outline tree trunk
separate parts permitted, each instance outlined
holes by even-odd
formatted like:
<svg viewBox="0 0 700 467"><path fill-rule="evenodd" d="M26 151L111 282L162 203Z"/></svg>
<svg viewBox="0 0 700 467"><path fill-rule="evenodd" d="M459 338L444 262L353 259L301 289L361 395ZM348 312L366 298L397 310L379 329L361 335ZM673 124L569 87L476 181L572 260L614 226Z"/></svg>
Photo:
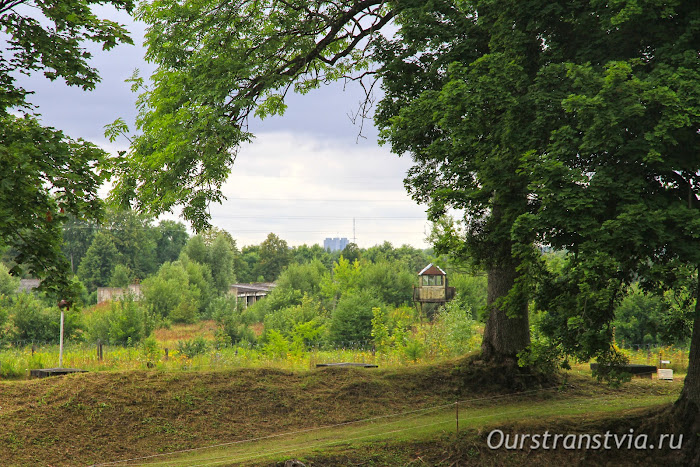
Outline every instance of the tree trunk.
<svg viewBox="0 0 700 467"><path fill-rule="evenodd" d="M499 306L498 300L506 296L513 286L518 276L515 263L503 266L491 268L487 271L488 280L487 293L487 306L489 310L489 315L485 327L482 345L482 356L488 360L502 361L506 359L515 359L518 353L526 348L530 342L530 336L527 303L526 299L517 305L518 311L518 316L508 317L503 306Z"/></svg>
<svg viewBox="0 0 700 467"><path fill-rule="evenodd" d="M700 432L700 328L700 266L698 272L698 298L696 298L694 322L690 346L688 369L681 395L674 405L673 410L674 423L687 435L683 443L683 449L686 454L686 460L697 465L700 461L700 449L696 434Z"/></svg>

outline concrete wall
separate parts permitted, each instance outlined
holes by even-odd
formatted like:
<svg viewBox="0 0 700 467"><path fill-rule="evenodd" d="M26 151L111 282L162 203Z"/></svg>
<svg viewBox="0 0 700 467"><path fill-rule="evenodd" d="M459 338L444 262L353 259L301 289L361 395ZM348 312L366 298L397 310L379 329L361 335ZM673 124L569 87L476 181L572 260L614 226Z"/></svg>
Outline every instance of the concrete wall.
<svg viewBox="0 0 700 467"><path fill-rule="evenodd" d="M128 288L110 287L99 287L97 290L97 303L105 302L111 300L116 300L122 297L125 293L129 293L134 296L136 300L140 300L141 296L140 284L133 284L128 286Z"/></svg>

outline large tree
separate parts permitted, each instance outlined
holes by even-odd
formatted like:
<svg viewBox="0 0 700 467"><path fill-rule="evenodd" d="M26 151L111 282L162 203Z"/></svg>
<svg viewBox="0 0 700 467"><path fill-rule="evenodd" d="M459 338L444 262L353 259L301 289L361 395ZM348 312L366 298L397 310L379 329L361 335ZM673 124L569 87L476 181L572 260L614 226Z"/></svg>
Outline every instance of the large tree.
<svg viewBox="0 0 700 467"><path fill-rule="evenodd" d="M695 445L700 426L700 304L697 299L700 262L700 3L652 0L644 2L623 2L599 6L586 34L591 45L582 48L575 62L544 67L538 77L540 105L550 122L551 141L546 150L529 155L534 174L530 190L540 206L534 215L521 218L521 228L526 231L539 230L542 240L572 253L562 276L546 281L539 296L549 313L545 323L548 332L569 352L582 357L614 355L611 343L614 310L634 281L649 292L690 290L695 296L695 311L687 310L693 321L689 370L675 410L691 435L687 446ZM696 283L687 288L689 275Z"/></svg>
<svg viewBox="0 0 700 467"><path fill-rule="evenodd" d="M508 8L492 7L491 2L474 2L462 8L450 1L388 3L377 0L329 2L316 1L270 2L237 1L180 2L163 0L143 4L138 14L149 24L147 57L158 65L150 87L139 98L138 134L123 166L113 197L125 203L134 202L142 210L154 212L169 210L177 203L184 203L184 214L198 229L208 226L207 203L222 200L220 187L227 176L239 145L251 137L245 130L246 118L253 113L262 117L285 111L284 97L291 89L303 93L329 79L372 77L371 63L378 63L387 94L377 119L396 153L410 153L417 163L407 182L417 200L429 203L435 219L448 207L469 209L470 242L454 254L468 254L489 270L491 318L487 326L484 353L489 358L513 357L529 343L526 295L516 286L521 273L509 230L517 216L530 209L526 190L528 179L520 169L520 156L538 143L527 95L543 51L536 30L522 20L530 11L506 1ZM396 41L386 41L377 31L392 21L401 28ZM481 108L467 123L458 119L459 111ZM452 107L443 103L472 96L470 100ZM112 127L112 133L124 129L120 122ZM460 65L448 70L453 61Z"/></svg>
<svg viewBox="0 0 700 467"><path fill-rule="evenodd" d="M131 43L125 29L116 23L99 18L92 10L95 4L111 4L117 9L129 11L133 8L133 0L96 1L92 0L0 0L0 28L4 44L0 53L0 178L0 246L9 246L17 253L13 273L20 274L25 266L31 274L44 279L42 287L65 292L70 288L70 266L61 251L61 226L71 214L79 218L99 216L101 204L96 191L105 178L104 166L106 154L92 144L65 136L60 131L42 126L34 114L28 99L30 92L17 84L17 75L41 72L49 79L63 78L67 84L91 90L99 79L97 71L88 64L90 53L84 49L86 42L94 42L109 50L119 43Z"/></svg>

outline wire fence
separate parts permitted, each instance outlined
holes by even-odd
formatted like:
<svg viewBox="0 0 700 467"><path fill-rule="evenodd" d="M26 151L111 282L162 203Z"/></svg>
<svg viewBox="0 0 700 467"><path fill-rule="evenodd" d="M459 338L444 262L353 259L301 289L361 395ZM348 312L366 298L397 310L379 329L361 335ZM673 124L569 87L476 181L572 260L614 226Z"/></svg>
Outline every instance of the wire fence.
<svg viewBox="0 0 700 467"><path fill-rule="evenodd" d="M506 394L467 399L457 401L424 408L383 415L362 419L308 428L222 443L195 448L180 450L157 454L96 464L90 467L97 467L113 465L143 465L143 461L207 450L222 448L236 445L247 444L268 440L314 432L321 432L355 425L359 425L399 418L401 419L392 423L404 422L408 419L447 409L452 410L456 407L459 411L460 406L464 409L475 403L522 397L539 393L560 391L562 386L552 386L552 387L529 390L513 394ZM375 436L393 433L384 431L378 434L373 434L368 436ZM277 454L274 452L267 452L259 457ZM286 453L295 449L286 449L278 453ZM439 422L439 424L452 423L451 419L447 422ZM343 443L352 439L343 438ZM130 464L138 460L138 464ZM463 416L462 420L469 420ZM250 460L251 457L241 460ZM490 414L480 418L494 415ZM404 428L396 431L404 431Z"/></svg>
<svg viewBox="0 0 700 467"><path fill-rule="evenodd" d="M390 439L390 436L411 431L423 431L443 426L449 431L460 432L460 421L463 430L493 420L505 419L509 421L524 417L541 416L543 411L550 415L558 415L562 413L589 413L593 410L607 411L611 402L621 409L640 407L640 401L628 400L625 394L596 397L584 396L576 398L566 397L559 400L552 400L553 395L546 398L546 408L538 407L532 396L538 397L543 393L553 394L564 389L560 385L515 393L466 399L429 407L368 418L278 433L194 448L178 450L151 455L111 461L93 465L92 467L119 465L129 466L133 465L206 466L243 463L259 459L291 454L300 451L311 451L330 446L375 438ZM492 403L507 400L516 405L505 410L494 411ZM670 398L675 397L668 394L652 401L656 403L664 402L663 397ZM291 438L291 444L284 444L282 438ZM314 435L312 439L304 439L304 435ZM275 445L263 444L273 440Z"/></svg>
<svg viewBox="0 0 700 467"><path fill-rule="evenodd" d="M232 368L269 366L275 368L295 370L314 368L317 364L347 362L380 365L384 367L396 367L419 362L435 362L459 355L453 352L437 353L425 351L419 356L411 356L405 347L377 350L371 341L350 341L333 344L325 343L309 343L299 347L287 346L283 348L276 348L265 343L240 342L232 345L213 342L202 337L180 341L140 343L132 346L113 344L108 341L68 341L64 347L64 366L96 371L143 369L186 370L208 370ZM9 378L27 377L30 370L57 366L59 349L57 342L33 340L0 340L0 377ZM689 354L688 349L647 345L628 345L621 350L628 358L630 363L653 365L680 373L687 371Z"/></svg>
<svg viewBox="0 0 700 467"><path fill-rule="evenodd" d="M277 349L269 348L262 344L254 345L247 344L217 347L209 341L201 340L202 346L195 345L197 341L190 340L185 342L163 345L152 340L150 345L142 344L131 346L112 345L107 342L69 342L63 347L63 367L95 371L155 369L177 371L226 369L256 367L268 367L289 370L303 370L313 368L322 363L342 363L347 362L380 365L384 367L398 367L413 362L400 352L384 353L377 352L371 347L352 342L337 346L312 346L294 349L286 348L281 352ZM43 341L13 341L0 348L0 377L19 379L29 376L30 370L57 367L60 346L56 343ZM440 361L437 357L422 361Z"/></svg>

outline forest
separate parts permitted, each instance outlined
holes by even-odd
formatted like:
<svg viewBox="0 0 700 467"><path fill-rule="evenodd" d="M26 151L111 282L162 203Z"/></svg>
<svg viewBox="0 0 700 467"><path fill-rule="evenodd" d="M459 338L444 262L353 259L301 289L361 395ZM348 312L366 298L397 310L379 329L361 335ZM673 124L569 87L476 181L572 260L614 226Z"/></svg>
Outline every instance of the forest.
<svg viewBox="0 0 700 467"><path fill-rule="evenodd" d="M481 343L486 314L487 286L485 273L448 255L435 256L432 250L421 250L406 245L396 248L389 242L364 249L351 243L342 251L331 252L317 245L292 247L272 232L261 244L239 247L229 233L216 228L191 236L183 223L167 220L159 222L134 212L110 210L104 224L70 221L63 230L63 253L74 271L72 287L77 296L65 320L65 343L87 350L98 343L152 356L150 364L163 363L163 348L178 349L191 357L224 349L254 349L268 358L284 361L289 355L302 356L311 351L349 349L398 358L397 362L435 361L477 351ZM16 356L3 359L1 376L24 376L23 368L44 365L59 339L59 313L54 295L38 291L18 292L19 279L10 276L12 251L5 251L6 264L0 264L0 348ZM615 345L642 356L663 349L670 352L688 351L689 327L685 311L691 294L649 295L635 286L615 311ZM417 273L430 262L445 269L450 285L456 288L456 298L445 306L413 303L413 287L419 285ZM532 302L529 308L534 346L542 355L522 353L523 363L535 359L552 367L565 356L552 353L552 341L547 326L551 319ZM234 283L274 282L272 292L249 307L229 292ZM565 254L541 252L552 274L562 274ZM124 288L123 296L106 303L97 304L97 287ZM29 363L19 356L22 351L43 346L48 356ZM204 329L176 339L155 338L180 329ZM140 284L140 296L128 293L129 284Z"/></svg>

